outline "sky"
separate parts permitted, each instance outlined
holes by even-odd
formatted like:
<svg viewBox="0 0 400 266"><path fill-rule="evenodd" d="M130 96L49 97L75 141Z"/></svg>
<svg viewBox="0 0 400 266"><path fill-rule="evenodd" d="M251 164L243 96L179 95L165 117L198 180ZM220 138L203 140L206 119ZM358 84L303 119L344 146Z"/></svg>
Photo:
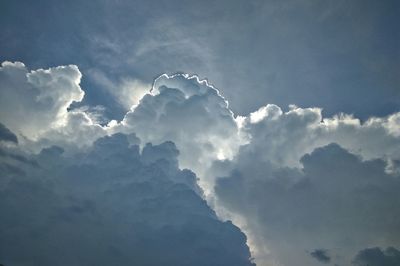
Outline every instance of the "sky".
<svg viewBox="0 0 400 266"><path fill-rule="evenodd" d="M391 266L400 265L400 33L400 3L396 1L327 1L307 0L265 1L249 0L194 1L160 0L138 1L113 0L79 1L15 1L3 0L0 6L0 212L0 265L105 265L316 266L320 265Z"/></svg>

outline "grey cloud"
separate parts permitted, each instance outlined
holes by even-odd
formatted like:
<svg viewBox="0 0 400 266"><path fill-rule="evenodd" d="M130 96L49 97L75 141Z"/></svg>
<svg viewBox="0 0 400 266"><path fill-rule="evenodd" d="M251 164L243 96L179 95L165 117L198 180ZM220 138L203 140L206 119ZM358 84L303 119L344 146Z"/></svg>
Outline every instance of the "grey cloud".
<svg viewBox="0 0 400 266"><path fill-rule="evenodd" d="M359 252L354 259L353 265L360 266L393 266L400 265L400 251L393 247L389 247L384 250L378 247L369 248L359 251Z"/></svg>
<svg viewBox="0 0 400 266"><path fill-rule="evenodd" d="M7 141L15 143L19 143L18 142L17 136L1 123L0 124L0 141Z"/></svg>
<svg viewBox="0 0 400 266"><path fill-rule="evenodd" d="M261 254L257 257L269 261L276 259L285 265L313 265L304 254L304 250L310 250L317 246L322 246L339 255L342 259L334 262L349 262L351 255L362 247L373 245L399 245L400 237L398 229L400 225L400 216L398 211L400 182L400 176L393 176L385 172L386 163L380 159L365 161L334 143L322 148L318 148L301 159L302 169L282 167L269 163L243 147L236 161L225 166L233 170L228 177L218 179L215 190L222 205L245 218L246 225L256 245L265 246L270 250L269 254Z"/></svg>
<svg viewBox="0 0 400 266"><path fill-rule="evenodd" d="M71 155L56 147L45 148L38 155L29 155L31 159L35 159L41 167L35 167L16 161L14 167L23 170L24 174L13 171L5 167L6 163L0 156L1 179L0 186L0 210L2 214L0 221L0 260L5 265L198 265L248 265L252 265L245 235L229 221L222 223L201 197L195 174L188 170L180 170L177 166L178 151L172 142L155 145L147 144L141 153L138 145L129 145L129 140L139 141L133 136L118 134L98 139L88 151Z"/></svg>
<svg viewBox="0 0 400 266"><path fill-rule="evenodd" d="M331 261L331 257L329 255L327 250L323 249L317 249L311 252L310 251L310 255L317 260L323 263L329 263Z"/></svg>

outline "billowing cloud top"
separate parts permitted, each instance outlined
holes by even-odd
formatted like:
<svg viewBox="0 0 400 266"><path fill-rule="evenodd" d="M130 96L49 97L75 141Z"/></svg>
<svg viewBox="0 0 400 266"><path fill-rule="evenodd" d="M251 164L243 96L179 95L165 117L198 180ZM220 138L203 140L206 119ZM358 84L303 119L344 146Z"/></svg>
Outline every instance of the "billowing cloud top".
<svg viewBox="0 0 400 266"><path fill-rule="evenodd" d="M84 96L84 92L80 86L80 82L82 75L77 66L71 65L29 71L23 63L3 62L0 68L0 120L12 131L17 135L22 143L34 141L37 142L63 142L65 146L67 143L79 146L85 145L102 135L102 129L97 125L93 124L87 113L81 112L69 112L68 108L74 101L78 102L82 100Z"/></svg>
<svg viewBox="0 0 400 266"><path fill-rule="evenodd" d="M151 92L143 97L140 102L134 109L127 113L124 119L113 130L128 132L133 132L146 142L158 143L169 140L174 142L180 150L180 164L184 167L188 167L204 177L204 171L211 165L214 160L232 158L236 153L240 145L244 141L239 134L239 129L233 114L229 108L227 102L213 86L209 85L207 81L201 80L196 76L181 74L169 76L165 74L155 80ZM204 189L210 190L209 186Z"/></svg>
<svg viewBox="0 0 400 266"><path fill-rule="evenodd" d="M45 70L41 69L29 72L23 63L2 62L0 70L1 80L1 105L2 110L0 119L13 131L24 135L31 138L38 138L42 132L50 128L59 126L65 123L67 113L67 109L73 101L82 101L84 94L79 85L81 78L81 74L77 67L73 65L52 68Z"/></svg>
<svg viewBox="0 0 400 266"><path fill-rule="evenodd" d="M391 260L400 244L400 216L398 211L400 182L400 112L384 117L372 117L363 121L345 113L324 119L320 108L302 108L292 105L286 110L274 104L268 104L245 116L235 115L219 91L207 82L194 75L179 74L158 76L149 92L136 94L134 104L121 121L112 121L105 125L98 124L101 107L73 107L72 103L82 101L84 93L80 85L82 75L75 65L29 71L24 64L4 62L0 70L0 170L0 209L6 218L0 221L0 260L7 265L129 265L252 265L249 247L258 265L317 265L322 262L343 265L360 265L371 258L371 248L377 247L383 260ZM246 236L234 225L227 218L240 227Z"/></svg>

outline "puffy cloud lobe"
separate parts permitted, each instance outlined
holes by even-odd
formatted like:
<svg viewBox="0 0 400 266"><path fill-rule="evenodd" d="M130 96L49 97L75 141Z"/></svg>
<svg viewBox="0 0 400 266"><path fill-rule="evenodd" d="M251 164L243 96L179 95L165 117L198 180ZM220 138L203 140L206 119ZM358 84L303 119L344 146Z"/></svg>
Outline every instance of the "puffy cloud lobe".
<svg viewBox="0 0 400 266"><path fill-rule="evenodd" d="M77 66L73 65L54 67L47 69L41 69L29 71L23 63L17 62L13 63L7 61L2 63L0 70L0 121L7 127L19 136L22 143L29 143L33 146L32 141L38 141L44 143L55 143L62 145L59 141L80 146L89 144L97 138L105 134L100 126L95 124L86 113L79 111L68 111L68 107L75 101L79 102L84 98L84 92L79 85L82 76Z"/></svg>
<svg viewBox="0 0 400 266"><path fill-rule="evenodd" d="M150 144L146 145L140 154L138 145L129 145L129 139L136 137L117 134L112 136L98 139L90 150L70 156L57 147L43 149L39 155L27 155L29 159L38 161L39 167L35 167L15 161L14 165L22 172L14 172L2 167L2 178L0 184L0 208L2 215L0 222L0 258L5 265L217 265L252 265L245 235L230 222L221 222L207 204L195 191L200 191L196 182L196 176L188 170L178 170L177 165L177 150L173 143L169 142L154 146ZM6 162L0 158L0 165L4 166Z"/></svg>
<svg viewBox="0 0 400 266"><path fill-rule="evenodd" d="M229 176L218 179L215 191L221 204L234 212L246 217L247 227L259 247L267 246L271 254L256 254L257 262L264 263L276 258L284 265L313 265L305 251L317 246L322 246L341 256L339 257L348 264L351 256L358 250L366 246L377 245L391 245L396 246L400 244L400 237L398 229L400 225L400 215L398 211L400 182L400 176L394 176L385 172L386 163L380 159L365 161L335 144L331 144L302 157L301 162L303 169L280 167L262 160L243 147L236 161L224 166L233 169Z"/></svg>
<svg viewBox="0 0 400 266"><path fill-rule="evenodd" d="M321 108L301 108L294 106L290 106L290 110L283 112L281 108L272 104L263 107L246 117L244 122L243 131L251 136L251 144L246 147L246 149L252 149L256 156L265 161L269 161L278 165L293 166L300 166L299 161L304 154L312 152L316 148L334 142L353 152L360 154L366 159L381 158L385 158L400 159L400 136L397 131L400 127L399 119L400 113L396 113L387 117L381 118L371 118L363 123L358 119L351 116L343 114L335 116L331 118L323 118L321 112Z"/></svg>
<svg viewBox="0 0 400 266"><path fill-rule="evenodd" d="M205 81L200 81L198 77L181 74L171 76L163 75L155 80L151 93L144 96L136 107L127 114L117 129L126 132L134 132L145 142L159 143L170 140L176 144L181 153L179 159L180 165L191 168L198 174L203 177L204 170L210 166L213 160L220 158L232 158L242 141L239 135L238 127L226 100L221 96L217 90Z"/></svg>
<svg viewBox="0 0 400 266"><path fill-rule="evenodd" d="M74 101L78 101L82 100L84 93L79 86L81 74L76 66L72 65L52 68L45 70L41 69L29 72L23 63L19 63L3 62L0 69L1 87L1 119L12 131L23 134L28 137L36 138L40 133L58 123L64 123L63 118L67 111L67 107Z"/></svg>
<svg viewBox="0 0 400 266"><path fill-rule="evenodd" d="M393 247L388 247L385 251L378 247L373 248L369 248L359 251L354 260L352 265L359 266L393 266L400 265L400 251Z"/></svg>

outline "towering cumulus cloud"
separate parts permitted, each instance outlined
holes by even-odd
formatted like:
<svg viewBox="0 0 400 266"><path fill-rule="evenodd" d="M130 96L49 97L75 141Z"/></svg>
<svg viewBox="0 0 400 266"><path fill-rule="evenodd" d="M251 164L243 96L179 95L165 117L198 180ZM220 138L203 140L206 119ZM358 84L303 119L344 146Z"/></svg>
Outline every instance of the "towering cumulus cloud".
<svg viewBox="0 0 400 266"><path fill-rule="evenodd" d="M189 167L206 179L204 173L214 160L230 158L236 153L241 141L237 124L226 100L219 94L218 90L211 86L206 80L201 81L197 76L191 76L183 74L178 74L173 76L163 75L156 79L151 92L143 97L139 105L126 114L118 129L127 132L135 132L143 141L158 143L169 140L173 141L178 147L181 153L179 158L182 166ZM207 193L210 188L206 187L208 183L203 183Z"/></svg>
<svg viewBox="0 0 400 266"><path fill-rule="evenodd" d="M73 66L51 68L47 70L28 71L22 63L7 63L2 63L1 74L2 112L0 166L1 173L0 188L0 262L6 265L236 265L252 265L245 235L229 221L222 222L202 197L202 189L198 186L196 174L186 169L179 169L178 158L179 152L174 143L169 141L154 145L145 141L140 149L141 140L133 134L127 135L120 133L103 137L112 129L95 124L83 110L67 110L72 101L81 101L84 94L79 85L81 75L77 67ZM31 153L27 148L41 149L39 153Z"/></svg>
<svg viewBox="0 0 400 266"><path fill-rule="evenodd" d="M135 94L134 104L121 121L110 121L106 126L97 123L101 118L93 106L73 107L72 102L81 102L85 94L79 84L82 75L75 65L29 71L24 64L4 62L0 70L0 212L0 262L9 265L201 265L219 266L254 265L251 256L259 266L282 265L286 266L341 265L397 265L400 242L400 112L384 117L372 117L363 121L344 113L325 119L320 108L301 108L293 105L285 109L273 104L268 104L245 116L235 115L219 91L205 80L186 74L162 75L155 80L151 90ZM113 92L118 102L125 97Z"/></svg>

